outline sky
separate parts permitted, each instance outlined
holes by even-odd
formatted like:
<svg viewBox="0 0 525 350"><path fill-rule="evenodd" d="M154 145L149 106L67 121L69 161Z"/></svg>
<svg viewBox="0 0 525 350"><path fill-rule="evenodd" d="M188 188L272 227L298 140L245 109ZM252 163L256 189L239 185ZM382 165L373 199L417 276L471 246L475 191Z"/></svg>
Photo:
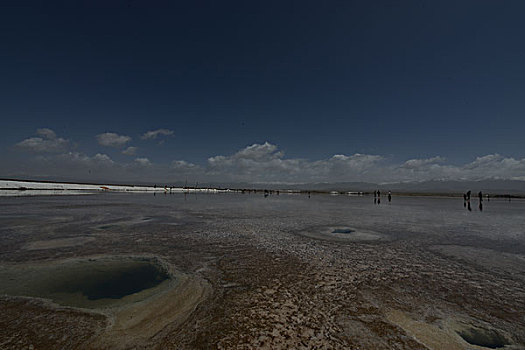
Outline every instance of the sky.
<svg viewBox="0 0 525 350"><path fill-rule="evenodd" d="M525 1L117 1L107 1L1 1L0 6L0 156L0 177L9 178L158 182L191 181L223 181L288 183L361 181L380 182L497 178L525 180Z"/></svg>

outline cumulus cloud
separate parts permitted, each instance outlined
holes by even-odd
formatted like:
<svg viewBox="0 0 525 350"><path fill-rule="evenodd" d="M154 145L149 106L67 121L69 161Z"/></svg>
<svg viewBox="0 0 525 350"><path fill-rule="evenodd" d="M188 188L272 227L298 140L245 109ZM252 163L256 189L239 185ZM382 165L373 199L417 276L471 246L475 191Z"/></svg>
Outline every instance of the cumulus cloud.
<svg viewBox="0 0 525 350"><path fill-rule="evenodd" d="M171 162L168 171L173 174L173 178L179 178L177 179L186 178L190 178L195 180L200 179L206 179L206 170L202 167L193 163L182 160L175 160Z"/></svg>
<svg viewBox="0 0 525 350"><path fill-rule="evenodd" d="M399 166L391 166L392 178L396 181L414 181L437 180L471 180L498 179L525 180L525 159L506 158L498 154L492 154L476 158L474 161L463 165L458 165L444 164L445 159L441 157L437 157L426 159L414 159L407 161Z"/></svg>
<svg viewBox="0 0 525 350"><path fill-rule="evenodd" d="M284 156L284 152L279 151L277 146L266 142L263 144L254 144L243 149L234 154L232 158L243 159L249 159L259 161L265 161L265 160L281 158Z"/></svg>
<svg viewBox="0 0 525 350"><path fill-rule="evenodd" d="M314 163L316 171L322 171L323 177L337 179L333 181L374 181L378 175L374 171L380 167L380 163L384 158L378 155L370 155L357 153L349 156L345 155L335 155L327 160L322 160Z"/></svg>
<svg viewBox="0 0 525 350"><path fill-rule="evenodd" d="M419 169L428 167L430 165L444 162L445 160L446 159L440 156L435 156L435 157L424 159L412 159L408 160L401 166L402 168L411 169Z"/></svg>
<svg viewBox="0 0 525 350"><path fill-rule="evenodd" d="M124 151L123 149L122 154L128 155L131 156L136 155L136 153L138 149L138 147L137 147L129 146L131 147L127 147Z"/></svg>
<svg viewBox="0 0 525 350"><path fill-rule="evenodd" d="M345 155L335 155L328 159L316 161L310 161L303 159L284 159L284 152L280 151L276 145L266 142L262 144L254 144L243 149L230 156L217 156L209 158L207 170L209 174L217 175L222 174L232 180L264 182L296 182L319 181L357 181L359 176L368 173L383 157L375 155L354 154L349 156Z"/></svg>
<svg viewBox="0 0 525 350"><path fill-rule="evenodd" d="M303 159L287 159L277 146L267 142L249 146L229 156L220 155L209 158L205 171L207 175L234 181L263 182L297 182L301 183L314 182L401 182L410 181L505 179L525 180L525 159L516 159L494 154L476 158L473 162L462 165L445 164L446 159L441 156L417 159L410 159L400 164L392 163L382 156L358 153L351 155L338 154L326 159L311 161Z"/></svg>
<svg viewBox="0 0 525 350"><path fill-rule="evenodd" d="M174 132L172 130L166 129L156 129L158 130L148 131L141 136L142 139L145 140L152 139L156 139L159 135L168 136L173 135Z"/></svg>
<svg viewBox="0 0 525 350"><path fill-rule="evenodd" d="M141 166L150 166L151 164L150 160L147 158L136 158L135 161L135 163Z"/></svg>
<svg viewBox="0 0 525 350"><path fill-rule="evenodd" d="M186 170L201 169L201 167L192 163L184 161L185 160L174 160L176 161L172 161L171 166L172 169L179 170Z"/></svg>
<svg viewBox="0 0 525 350"><path fill-rule="evenodd" d="M248 178L258 181L265 181L264 179L271 181L277 181L277 177L281 177L286 174L291 175L297 168L297 160L286 160L282 159L283 153L278 150L276 146L266 142L263 144L254 144L243 149L230 156L223 156L221 155L209 158L207 164L207 170L209 174L214 175L226 174L232 180L239 180L244 181Z"/></svg>
<svg viewBox="0 0 525 350"><path fill-rule="evenodd" d="M274 183L355 182L386 183L437 180L473 180L494 179L525 180L525 158L520 159L494 154L485 155L463 164L449 164L444 157L437 155L432 157L410 159L403 162L394 162L380 155L356 153L352 154L336 154L325 159L313 160L297 158L287 158L277 145L268 142L252 144L230 154L210 156L204 164L196 164L183 160L175 160L170 163L155 163L146 158L138 158L125 162L114 161L108 155L101 153L91 155L67 150L70 141L58 137L51 129L38 129L36 136L17 143L18 147L38 153L37 157L32 159L34 165L32 173L47 174L51 172L61 176L78 176L82 178L88 174L98 174L116 181L126 180L155 181L180 181L186 178L203 182L226 182ZM135 155L137 148L131 146L121 152L128 155ZM127 137L114 134L107 139L117 140L124 138L119 144L124 144ZM108 142L107 144L116 145L120 142ZM30 157L24 161L29 164Z"/></svg>
<svg viewBox="0 0 525 350"><path fill-rule="evenodd" d="M36 134L37 132L37 135L41 136L47 139L57 139L56 133L52 130L48 128L40 128L42 129L37 129Z"/></svg>
<svg viewBox="0 0 525 350"><path fill-rule="evenodd" d="M119 135L115 133L107 132L108 133L103 133L96 136L96 138L99 144L103 146L119 148L122 147L132 139L131 137L122 135Z"/></svg>
<svg viewBox="0 0 525 350"><path fill-rule="evenodd" d="M493 154L475 158L474 162L469 163L462 167L464 173L471 178L478 179L489 177L494 178L504 179L508 178L513 179L525 179L525 158L519 159L504 157L498 154Z"/></svg>
<svg viewBox="0 0 525 350"><path fill-rule="evenodd" d="M49 157L44 160L51 162L60 161L66 166L69 164L73 164L81 166L87 166L108 165L112 165L116 163L107 155L105 154L98 153L93 156L89 156L85 154L78 152L69 152L57 155L51 158Z"/></svg>
<svg viewBox="0 0 525 350"><path fill-rule="evenodd" d="M17 147L24 150L37 153L54 153L65 152L70 146L69 140L57 137L56 133L52 130L47 128L43 128L41 129L37 129L36 134L39 136L35 137L28 138L16 144Z"/></svg>
<svg viewBox="0 0 525 350"><path fill-rule="evenodd" d="M104 154L97 153L93 158L93 159L95 162L106 163L110 163L110 164L114 163L113 161L108 155Z"/></svg>

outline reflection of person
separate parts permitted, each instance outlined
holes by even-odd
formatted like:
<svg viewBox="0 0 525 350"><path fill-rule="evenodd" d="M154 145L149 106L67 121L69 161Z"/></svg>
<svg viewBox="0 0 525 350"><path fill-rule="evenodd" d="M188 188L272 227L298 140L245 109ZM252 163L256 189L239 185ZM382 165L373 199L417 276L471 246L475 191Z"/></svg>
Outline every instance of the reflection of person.
<svg viewBox="0 0 525 350"><path fill-rule="evenodd" d="M464 207L466 203L466 205L468 210L470 211L472 210L471 207L470 199L471 197L471 192L470 190L465 193L467 194L464 194Z"/></svg>

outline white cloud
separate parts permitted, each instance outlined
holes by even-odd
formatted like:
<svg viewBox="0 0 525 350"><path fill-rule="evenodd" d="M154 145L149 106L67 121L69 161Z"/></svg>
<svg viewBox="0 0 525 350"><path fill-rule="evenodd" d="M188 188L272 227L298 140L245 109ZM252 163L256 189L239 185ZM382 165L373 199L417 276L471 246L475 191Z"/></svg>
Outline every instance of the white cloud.
<svg viewBox="0 0 525 350"><path fill-rule="evenodd" d="M359 176L367 173L374 166L384 158L376 155L355 154L350 156L342 155L335 155L327 160L311 161L300 159L285 159L282 151L275 145L266 142L262 144L255 144L247 147L230 156L216 156L208 159L208 174L216 176L221 175L235 181L277 182L342 181L358 181Z"/></svg>
<svg viewBox="0 0 525 350"><path fill-rule="evenodd" d="M373 176L373 170L374 170L380 167L380 163L384 158L378 155L372 155L356 153L356 154L350 156L342 155L336 155L325 161L319 161L316 167L320 166L325 169L326 176L330 177L331 176L340 179L339 181L350 178L350 181L359 181L359 176L368 174ZM370 179L366 179L365 181L370 181Z"/></svg>
<svg viewBox="0 0 525 350"><path fill-rule="evenodd" d="M160 135L168 136L173 135L174 132L172 130L166 129L156 129L158 130L149 131L145 133L140 137L145 140L151 139L155 139Z"/></svg>
<svg viewBox="0 0 525 350"><path fill-rule="evenodd" d="M470 178L475 179L480 179L489 177L493 178L508 179L519 179L525 177L525 158L520 159L506 158L498 154L494 154L481 157L477 157L473 162L469 163L462 167L463 172Z"/></svg>
<svg viewBox="0 0 525 350"><path fill-rule="evenodd" d="M131 137L122 135L119 135L115 133L107 132L108 133L103 133L96 136L96 138L99 144L103 146L113 147L118 148L122 147L132 139Z"/></svg>
<svg viewBox="0 0 525 350"><path fill-rule="evenodd" d="M66 151L70 146L69 140L58 138L56 134L53 130L46 128L37 129L36 133L40 137L32 137L24 140L16 144L18 148L37 153L57 153Z"/></svg>
<svg viewBox="0 0 525 350"><path fill-rule="evenodd" d="M251 145L229 156L220 155L209 158L206 170L207 176L235 181L268 182L352 182L356 181L371 182L425 181L430 180L470 180L493 179L525 179L525 159L506 158L496 154L476 158L473 162L462 165L445 164L446 159L441 156L419 159L411 159L399 164L393 164L382 156L356 153L352 155L337 154L327 159L312 161L301 159L285 159L283 152L279 151L276 145L266 143Z"/></svg>
<svg viewBox="0 0 525 350"><path fill-rule="evenodd" d="M277 177L282 177L283 175L293 173L297 167L297 160L282 160L283 153L279 151L275 145L266 142L263 144L254 144L245 148L230 156L217 156L209 158L207 172L211 175L225 175L231 180L245 181L249 178L254 179L251 181L277 181Z"/></svg>
<svg viewBox="0 0 525 350"><path fill-rule="evenodd" d="M97 153L92 159L96 162L103 163L107 163L111 164L115 163L113 161L108 155L104 154Z"/></svg>
<svg viewBox="0 0 525 350"><path fill-rule="evenodd" d="M131 156L136 155L136 153L138 149L137 147L129 146L131 147L127 147L124 151L123 149L122 154L128 155Z"/></svg>
<svg viewBox="0 0 525 350"><path fill-rule="evenodd" d="M414 181L437 180L471 180L494 179L523 179L525 172L525 159L506 158L498 154L493 154L480 157L469 163L462 165L443 164L445 160L441 157L435 157L427 159L412 159L398 166L390 166L393 181Z"/></svg>
<svg viewBox="0 0 525 350"><path fill-rule="evenodd" d="M172 177L180 180L184 177L193 179L193 180L206 178L206 173L205 169L198 165L182 160L176 160L171 162L170 167L168 171L172 173Z"/></svg>
<svg viewBox="0 0 525 350"><path fill-rule="evenodd" d="M38 129L35 136L18 143L17 147L40 153L37 157L23 159L29 174L45 174L52 173L62 176L78 176L83 178L95 174L118 180L179 181L184 178L198 179L199 182L225 182L281 183L344 182L362 181L375 183L438 180L461 180L506 179L525 180L525 158L518 159L497 154L491 154L479 157L465 164L449 164L442 156L414 159L393 163L388 158L378 155L356 153L351 155L339 154L320 160L312 160L297 158L286 158L283 152L277 146L268 142L250 145L230 154L210 156L206 163L201 165L182 160L175 160L170 163L155 164L147 158L138 158L125 162L116 162L107 155L100 153L90 156L83 153L67 151L71 142L58 137L51 129ZM116 135L108 137L106 132L107 144L125 144L128 137ZM121 152L128 155L135 155L137 148L130 145ZM10 171L17 171L21 167L14 165Z"/></svg>
<svg viewBox="0 0 525 350"><path fill-rule="evenodd" d="M68 166L68 164L74 164L82 166L112 165L116 163L107 155L99 153L91 157L82 153L76 152L66 152L68 153L59 154L52 158L46 158L46 161L58 161L62 162L64 166Z"/></svg>
<svg viewBox="0 0 525 350"><path fill-rule="evenodd" d="M201 167L192 163L184 161L185 160L174 160L176 161L172 161L171 166L172 169L181 170L187 170L196 169L200 169Z"/></svg>
<svg viewBox="0 0 525 350"><path fill-rule="evenodd" d="M37 132L36 130L37 135L41 136L47 139L55 139L57 138L56 133L52 130L48 128L40 128L42 129L37 129Z"/></svg>
<svg viewBox="0 0 525 350"><path fill-rule="evenodd" d="M255 144L248 146L242 150L238 151L233 157L239 159L249 159L259 161L282 158L285 154L283 152L279 151L277 146L266 142L263 144Z"/></svg>
<svg viewBox="0 0 525 350"><path fill-rule="evenodd" d="M147 158L136 158L135 161L135 163L141 166L151 166L151 163L149 159Z"/></svg>
<svg viewBox="0 0 525 350"><path fill-rule="evenodd" d="M438 156L426 159L411 159L406 161L401 167L408 169L419 169L423 167L427 167L429 165L445 162L445 158Z"/></svg>

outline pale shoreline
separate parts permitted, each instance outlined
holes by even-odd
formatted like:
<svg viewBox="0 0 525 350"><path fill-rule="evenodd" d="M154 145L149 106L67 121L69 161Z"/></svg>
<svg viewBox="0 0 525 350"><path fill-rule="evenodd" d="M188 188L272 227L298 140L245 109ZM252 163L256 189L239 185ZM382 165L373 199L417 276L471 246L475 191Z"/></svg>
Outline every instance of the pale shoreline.
<svg viewBox="0 0 525 350"><path fill-rule="evenodd" d="M50 182L23 180L0 180L0 196L27 195L51 195L70 194L70 195L91 193L104 192L109 192L158 193L210 192L212 193L229 191L215 188L188 188L160 186L114 185L110 184L81 184L61 182Z"/></svg>
<svg viewBox="0 0 525 350"><path fill-rule="evenodd" d="M206 187L192 187L145 185L117 184L99 183L85 183L63 182L10 179L0 179L0 197L21 196L64 195L75 195L92 194L104 192L135 193L234 193L264 193L265 195L282 194L304 194L311 195L320 194L338 196L336 195L355 196L370 196L374 192L357 190L351 191L318 190L300 189L267 189L258 187L248 188L228 188ZM436 192L392 191L392 196L427 197L462 197L463 193L456 191ZM509 194L498 191L498 193L490 192L490 198L497 199L523 199L525 196L520 194ZM385 200L388 192L383 190Z"/></svg>

